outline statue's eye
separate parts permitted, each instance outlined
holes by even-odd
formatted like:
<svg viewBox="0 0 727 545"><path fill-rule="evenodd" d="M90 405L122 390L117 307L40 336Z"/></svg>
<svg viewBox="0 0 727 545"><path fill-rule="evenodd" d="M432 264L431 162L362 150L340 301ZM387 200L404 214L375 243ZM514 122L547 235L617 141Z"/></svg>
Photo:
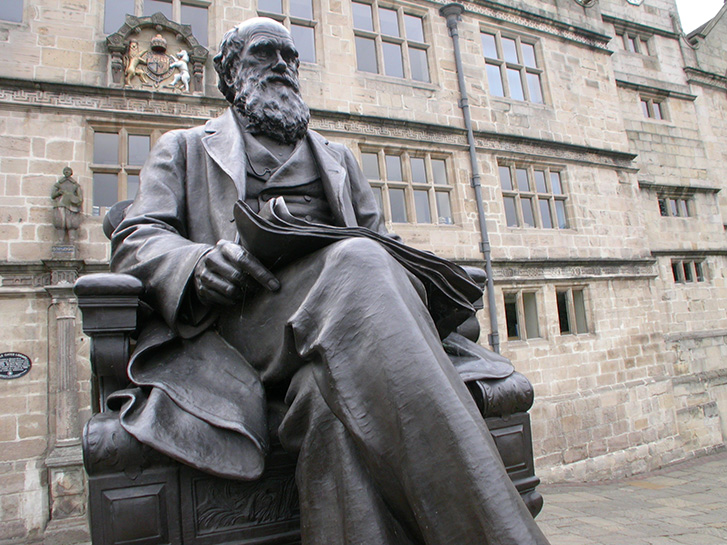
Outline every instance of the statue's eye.
<svg viewBox="0 0 727 545"><path fill-rule="evenodd" d="M253 53L257 58L261 60L265 60L270 59L275 57L275 49L272 45L268 44L261 44L253 49Z"/></svg>

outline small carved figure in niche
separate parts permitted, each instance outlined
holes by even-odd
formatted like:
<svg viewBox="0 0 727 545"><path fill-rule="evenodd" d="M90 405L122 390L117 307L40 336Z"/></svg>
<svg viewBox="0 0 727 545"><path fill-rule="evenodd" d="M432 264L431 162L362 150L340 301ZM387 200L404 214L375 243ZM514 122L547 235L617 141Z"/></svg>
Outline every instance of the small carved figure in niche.
<svg viewBox="0 0 727 545"><path fill-rule="evenodd" d="M134 77L138 77L142 83L147 83L147 79L143 69L138 66L141 64L145 64L146 60L142 56L145 52L140 51L139 43L135 40L130 40L128 48L128 52L125 58L126 69L125 72L125 84L130 86Z"/></svg>
<svg viewBox="0 0 727 545"><path fill-rule="evenodd" d="M178 84L182 84L185 92L189 93L189 88L190 76L188 64L189 62L189 56L186 50L180 50L177 54L177 60L170 65L170 68L174 69L175 68L179 70L175 75L169 87L175 88Z"/></svg>
<svg viewBox="0 0 727 545"><path fill-rule="evenodd" d="M54 202L53 207L53 221L54 225L62 234L63 241L67 243L71 240L73 232L79 228L82 218L81 211L83 200L83 196L81 186L72 178L73 170L69 167L63 168L63 176L55 183L51 193L51 198Z"/></svg>

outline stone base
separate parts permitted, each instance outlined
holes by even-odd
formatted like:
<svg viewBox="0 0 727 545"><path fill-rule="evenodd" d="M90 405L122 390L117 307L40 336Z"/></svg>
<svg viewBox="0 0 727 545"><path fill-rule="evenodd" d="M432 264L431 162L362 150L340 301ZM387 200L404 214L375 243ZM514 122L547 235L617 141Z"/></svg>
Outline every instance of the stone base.
<svg viewBox="0 0 727 545"><path fill-rule="evenodd" d="M50 521L44 533L43 545L91 545L87 516L80 516Z"/></svg>

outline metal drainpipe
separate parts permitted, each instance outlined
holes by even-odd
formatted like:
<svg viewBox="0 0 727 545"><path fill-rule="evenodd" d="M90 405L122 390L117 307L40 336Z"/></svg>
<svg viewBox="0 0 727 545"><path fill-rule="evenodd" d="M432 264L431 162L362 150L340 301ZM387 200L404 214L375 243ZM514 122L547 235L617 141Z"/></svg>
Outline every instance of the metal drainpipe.
<svg viewBox="0 0 727 545"><path fill-rule="evenodd" d="M467 134L472 175L471 180L471 185L474 189L478 215L481 238L480 249L484 256L486 277L486 288L491 332L487 338L493 351L499 353L499 336L494 291L491 257L491 249L487 230L485 213L482 198L480 178L475 144L467 95L459 43L459 37L457 24L464 9L463 5L456 3L451 3L440 8L439 13L446 18L448 30L453 41L455 60L460 92L460 98L459 105L462 110Z"/></svg>

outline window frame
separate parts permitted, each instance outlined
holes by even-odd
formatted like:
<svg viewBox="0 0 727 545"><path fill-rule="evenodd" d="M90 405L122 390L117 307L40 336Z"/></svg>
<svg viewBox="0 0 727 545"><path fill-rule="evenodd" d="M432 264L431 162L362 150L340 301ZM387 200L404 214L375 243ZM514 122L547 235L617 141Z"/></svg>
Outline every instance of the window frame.
<svg viewBox="0 0 727 545"><path fill-rule="evenodd" d="M397 149L367 146L361 146L360 151L362 165L364 154L376 155L379 179L366 178L373 190L380 190L382 214L387 223L440 226L455 225L454 194L453 177L451 171L451 157L445 154L420 150ZM391 202L389 193L391 189L398 190L404 190L404 198L406 222L393 221ZM417 209L414 191L427 191L430 222L420 222L417 217ZM386 156L400 158L402 180L389 180L389 174L386 163ZM437 198L437 193L446 193L448 197L451 222L440 222L439 205ZM424 159L426 182L415 182L411 163L411 159ZM433 161L443 161L446 184L436 183Z"/></svg>
<svg viewBox="0 0 727 545"><path fill-rule="evenodd" d="M675 258L670 261L673 282L676 284L691 284L704 283L708 282L707 268L705 259L689 259Z"/></svg>
<svg viewBox="0 0 727 545"><path fill-rule="evenodd" d="M645 119L648 119L652 121L668 121L668 118L666 106L666 99L662 97L656 97L641 95L640 94L639 101L642 113Z"/></svg>
<svg viewBox="0 0 727 545"><path fill-rule="evenodd" d="M203 43L195 33L195 36L202 46L208 47L210 40L210 25L211 19L209 15L209 9L212 4L212 0L156 0L166 3L172 4L172 17L168 20L181 24L190 24L188 23L182 23L182 5L204 8L207 10L207 20L206 39L207 43ZM109 2L113 2L116 0L104 0L104 24L103 28L105 34L111 34L116 32L124 23L123 19L118 25L111 29L106 28L107 23L106 18L106 7ZM139 1L134 0L134 13L128 14L140 17L144 16L144 0Z"/></svg>
<svg viewBox="0 0 727 545"><path fill-rule="evenodd" d="M351 18L354 37L354 51L356 51L356 39L361 38L374 41L377 72L359 69L359 63L358 52L356 52L356 71L365 74L373 74L402 81L410 82L427 85L433 83L432 56L432 46L427 40L428 36L427 21L428 12L408 6L397 5L392 2L373 0L351 0ZM386 57L384 53L384 44L395 44L401 47L402 76L391 75L386 73ZM356 28L353 11L353 4L367 5L371 7L372 30ZM410 49L424 51L426 59L427 80L413 78L412 61ZM380 18L380 9L396 11L397 16L398 36L389 35L382 32ZM406 28L406 16L417 18L421 20L422 34L423 41L408 38Z"/></svg>
<svg viewBox="0 0 727 545"><path fill-rule="evenodd" d="M668 217L691 218L695 216L694 203L693 197L669 194L657 194L657 200L659 211L661 217Z"/></svg>
<svg viewBox="0 0 727 545"><path fill-rule="evenodd" d="M534 104L546 104L544 61L540 49L540 40L505 30L486 27L481 27L480 32L480 44L485 62L485 78L490 96ZM521 88L523 93L523 99L513 97L510 87L510 80L507 76L508 70L515 70L519 72ZM492 92L492 86L487 68L488 65L498 67L500 75L500 84L503 94L502 96ZM503 39L515 41L516 53L518 60L517 64L507 60L503 44ZM497 58L487 56L482 35L494 36ZM540 93L540 100L532 100L528 74L537 75ZM532 48L535 67L525 64L523 49L523 43Z"/></svg>
<svg viewBox="0 0 727 545"><path fill-rule="evenodd" d="M559 333L561 336L570 335L584 335L592 332L591 320L589 318L587 306L587 291L586 286L556 286L555 290L556 298L556 306L558 313L558 319ZM566 311L565 319L568 323L569 329L566 331L563 330L563 320L559 298L559 294L565 294L566 304L565 313ZM578 320L579 310L576 306L576 300L573 293L580 293L580 303L582 306L580 309L584 323L582 330Z"/></svg>
<svg viewBox="0 0 727 545"><path fill-rule="evenodd" d="M91 197L87 198L88 206L87 213L92 216L98 216L103 217L108 211L110 207L94 205L94 196L95 174L113 174L117 176L117 202L128 199L128 186L129 176L138 176L143 166L129 164L129 136L149 136L149 154L160 137L173 127L158 128L158 125L109 125L98 123L100 124L91 124L89 143L91 161L89 163L89 169L91 173L91 191L84 192ZM96 133L111 134L118 134L117 163L95 163L94 158Z"/></svg>
<svg viewBox="0 0 727 545"><path fill-rule="evenodd" d="M297 26L313 29L313 51L315 59L312 61L299 58L301 64L314 65L321 65L321 52L319 32L319 17L317 17L319 10L319 6L315 0L311 0L311 13L312 19L307 19L300 17L291 15L291 11L290 6L291 0L280 0L281 4L281 13L261 9L258 1L256 9L258 16L267 17L274 19L284 25L292 33L291 26Z"/></svg>
<svg viewBox="0 0 727 545"><path fill-rule="evenodd" d="M16 0L19 4L20 9L19 14L19 19L12 19L8 18L0 17L0 24L8 24L6 23L15 24L22 24L24 19L25 11L25 0ZM12 7L17 10L17 4ZM3 2L7 2L7 0L2 0ZM2 14L2 10L0 10L0 14Z"/></svg>
<svg viewBox="0 0 727 545"><path fill-rule="evenodd" d="M503 200L503 212L505 216L505 225L509 228L528 228L562 230L572 229L568 212L568 196L565 190L565 169L557 166L526 163L507 160L498 160L498 177ZM522 199L530 201L534 224L531 226L526 224L522 206ZM529 191L520 190L518 182L518 171L526 170ZM551 226L545 226L543 222L541 200L547 200ZM506 199L513 199L516 224L512 224L508 216ZM547 192L538 191L536 172L543 172ZM502 169L509 169L511 189L504 188L502 176ZM559 178L561 192L557 193L553 191L553 174ZM561 203L564 225L560 226L559 208L557 203Z"/></svg>
<svg viewBox="0 0 727 545"><path fill-rule="evenodd" d="M544 338L539 309L541 305L539 299L541 290L536 288L523 288L519 289L502 289L505 320L505 336L508 342L513 341L527 341ZM510 334L510 325L511 321L508 316L508 307L514 303L507 299L514 297L515 313L515 324L517 328L517 332L514 336ZM524 296L532 297L532 301L534 305L534 314L527 311L525 307ZM529 326L534 326L536 330L532 335ZM531 316L534 316L534 321L528 321Z"/></svg>
<svg viewBox="0 0 727 545"><path fill-rule="evenodd" d="M648 35L637 31L617 28L615 31L616 35L622 49L627 52L649 57L653 57L653 45L652 41L653 35ZM633 47L629 46L633 43Z"/></svg>

